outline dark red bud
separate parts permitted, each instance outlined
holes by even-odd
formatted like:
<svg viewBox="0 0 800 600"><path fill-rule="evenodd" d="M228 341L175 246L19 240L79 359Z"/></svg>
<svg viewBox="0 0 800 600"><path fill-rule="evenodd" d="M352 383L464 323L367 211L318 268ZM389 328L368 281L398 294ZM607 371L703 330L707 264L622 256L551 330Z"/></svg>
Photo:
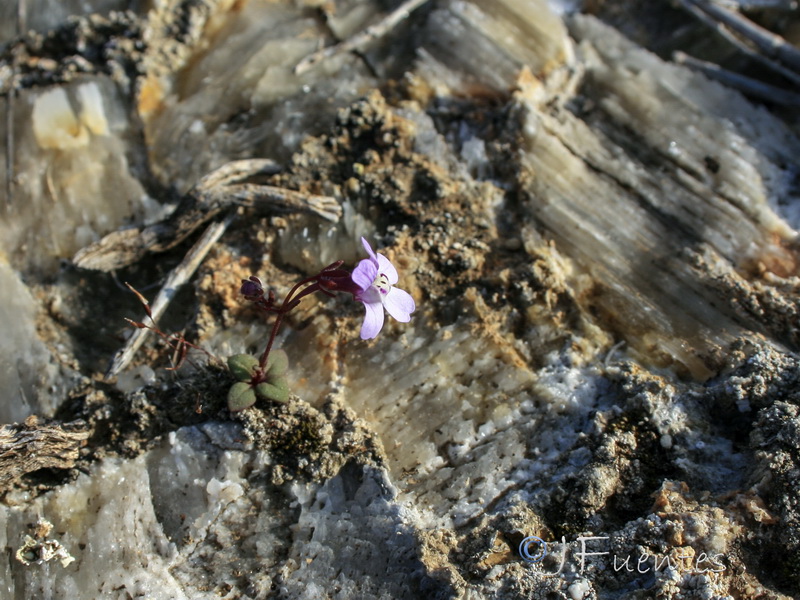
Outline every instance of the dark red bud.
<svg viewBox="0 0 800 600"><path fill-rule="evenodd" d="M264 293L263 285L257 277L252 276L247 280L242 280L242 285L239 292L247 299L251 301L256 301L263 297Z"/></svg>

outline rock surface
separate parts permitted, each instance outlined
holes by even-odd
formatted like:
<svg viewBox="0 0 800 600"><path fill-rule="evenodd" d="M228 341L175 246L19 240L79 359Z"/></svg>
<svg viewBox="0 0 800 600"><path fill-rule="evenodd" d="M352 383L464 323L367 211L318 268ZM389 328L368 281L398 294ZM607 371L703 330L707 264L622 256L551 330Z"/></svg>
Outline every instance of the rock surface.
<svg viewBox="0 0 800 600"><path fill-rule="evenodd" d="M356 52L338 54L300 75L292 70L304 56L379 21L398 2L162 0L145 12L112 13L115 3L96 1L91 14L6 45L0 67L13 130L13 176L0 225L0 325L6 333L0 348L1 419L10 424L34 414L84 426L89 435L71 469L50 468L14 476L0 508L0 591L7 598L788 598L800 596L798 329L798 140L792 124L728 89L648 52L590 13L570 14L567 4L525 0L427 1L385 35ZM159 323L220 357L262 350L271 325L237 296L240 281L255 273L282 298L296 281L341 258L352 265L364 255L357 239L364 235L393 261L419 308L409 324L390 322L373 342L357 339L363 307L343 299L304 299L277 340L289 355L292 397L287 404L261 403L233 415L224 406L230 375L200 355L173 373L163 341L153 339L114 382L101 380L107 362L127 336L123 316L141 320L141 304L115 281L129 281L139 290L164 278L189 249L189 242L113 274L78 269L68 261L77 250L122 226L157 222L204 175L230 160L267 157L284 166L269 185L337 198L343 214L336 224L311 215L260 215L243 209Z"/></svg>

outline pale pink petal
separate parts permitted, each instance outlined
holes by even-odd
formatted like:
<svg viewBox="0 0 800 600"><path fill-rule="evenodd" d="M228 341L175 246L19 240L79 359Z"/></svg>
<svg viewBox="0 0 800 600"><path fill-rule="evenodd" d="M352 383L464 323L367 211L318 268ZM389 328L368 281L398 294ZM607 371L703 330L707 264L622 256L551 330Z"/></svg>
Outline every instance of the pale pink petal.
<svg viewBox="0 0 800 600"><path fill-rule="evenodd" d="M361 241L363 246L368 254L372 260L376 260L376 254L375 254L367 240L363 237L361 237Z"/></svg>
<svg viewBox="0 0 800 600"><path fill-rule="evenodd" d="M361 340L373 339L380 331L384 322L384 313L383 306L380 302L374 303L364 303L366 311L360 334Z"/></svg>
<svg viewBox="0 0 800 600"><path fill-rule="evenodd" d="M366 304L380 304L383 302L382 295L379 290L371 286L362 292L359 296L359 301L360 301Z"/></svg>
<svg viewBox="0 0 800 600"><path fill-rule="evenodd" d="M378 268L378 272L386 275L390 285L396 284L398 280L398 273L396 269L388 259L383 254L377 254Z"/></svg>
<svg viewBox="0 0 800 600"><path fill-rule="evenodd" d="M384 298L384 306L389 314L395 319L400 322L409 322L411 313L415 311L415 302L410 294L398 288L392 288Z"/></svg>
<svg viewBox="0 0 800 600"><path fill-rule="evenodd" d="M350 278L363 290L367 290L371 285L378 273L378 269L375 263L370 259L362 259L353 271Z"/></svg>

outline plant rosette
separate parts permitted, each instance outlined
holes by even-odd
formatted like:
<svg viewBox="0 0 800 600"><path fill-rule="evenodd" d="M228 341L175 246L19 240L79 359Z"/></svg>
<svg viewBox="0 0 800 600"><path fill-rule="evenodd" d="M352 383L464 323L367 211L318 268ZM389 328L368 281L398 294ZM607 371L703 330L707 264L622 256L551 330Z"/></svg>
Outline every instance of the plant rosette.
<svg viewBox="0 0 800 600"><path fill-rule="evenodd" d="M228 366L231 373L237 381L230 388L227 398L229 411L236 412L246 409L253 405L259 397L263 399L283 403L288 401L289 389L286 374L288 370L288 358L284 350L274 349L269 356L262 371L258 359L252 355L242 354L231 356L228 360Z"/></svg>

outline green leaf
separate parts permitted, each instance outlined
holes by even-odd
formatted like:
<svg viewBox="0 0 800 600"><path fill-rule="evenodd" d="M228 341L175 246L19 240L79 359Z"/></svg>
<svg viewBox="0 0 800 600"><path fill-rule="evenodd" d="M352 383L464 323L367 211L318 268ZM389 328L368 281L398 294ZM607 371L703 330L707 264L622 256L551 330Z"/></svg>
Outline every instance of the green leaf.
<svg viewBox="0 0 800 600"><path fill-rule="evenodd" d="M289 390L287 380L283 377L277 377L270 381L261 383L256 386L256 393L261 397L267 400L283 403L287 402L289 398Z"/></svg>
<svg viewBox="0 0 800 600"><path fill-rule="evenodd" d="M231 412L235 412L243 410L253 405L256 401L256 393L249 383L243 382L237 382L232 385L227 396L228 407Z"/></svg>
<svg viewBox="0 0 800 600"><path fill-rule="evenodd" d="M244 382L251 380L255 371L258 367L258 359L253 356L245 354L240 354L229 357L227 362L229 369L234 377L238 380Z"/></svg>
<svg viewBox="0 0 800 600"><path fill-rule="evenodd" d="M270 378L283 376L288 371L288 357L285 351L281 349L272 349L268 357L266 367L266 371Z"/></svg>

